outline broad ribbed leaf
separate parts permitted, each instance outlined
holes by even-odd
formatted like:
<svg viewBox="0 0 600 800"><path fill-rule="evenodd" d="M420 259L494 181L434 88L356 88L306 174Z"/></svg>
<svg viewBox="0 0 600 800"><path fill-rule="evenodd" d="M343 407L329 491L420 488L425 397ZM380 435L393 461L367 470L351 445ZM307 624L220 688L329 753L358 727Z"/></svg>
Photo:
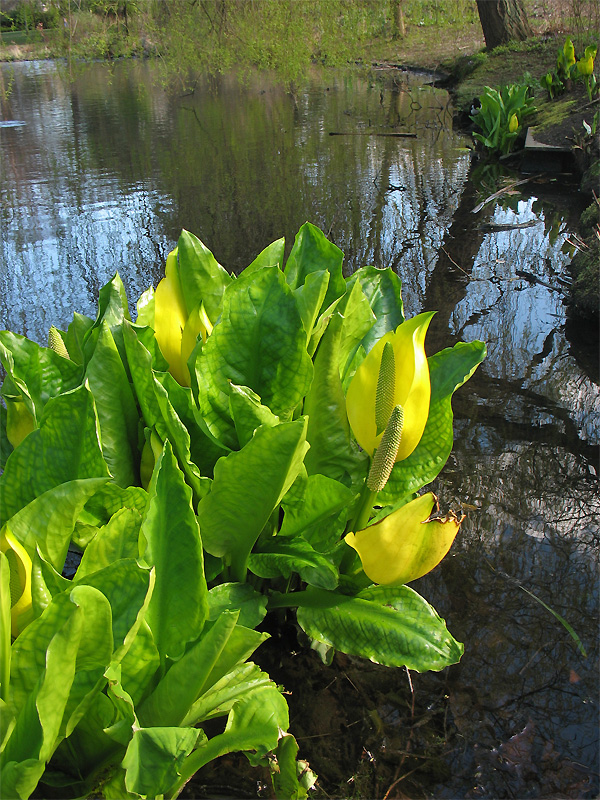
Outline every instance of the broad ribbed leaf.
<svg viewBox="0 0 600 800"><path fill-rule="evenodd" d="M185 759L193 750L199 737L205 737L204 733L198 729L173 727L156 727L135 730L122 762L125 771L125 785L127 790L149 798L163 796L179 777L179 771Z"/></svg>
<svg viewBox="0 0 600 800"><path fill-rule="evenodd" d="M26 405L38 423L48 400L64 392L72 390L81 383L82 370L77 364L59 355L50 348L45 348L23 337L8 331L0 331L0 362L19 390Z"/></svg>
<svg viewBox="0 0 600 800"><path fill-rule="evenodd" d="M136 706L149 688L160 666L160 656L147 622L142 620L138 630L121 662L122 686L131 697Z"/></svg>
<svg viewBox="0 0 600 800"><path fill-rule="evenodd" d="M326 270L331 274L325 297L320 310L325 309L346 292L346 283L342 273L343 253L339 248L328 240L322 231L312 224L307 222L302 226L297 234L284 271L288 284L295 290L304 284L309 274Z"/></svg>
<svg viewBox="0 0 600 800"><path fill-rule="evenodd" d="M469 343L460 342L453 347L441 351L428 359L431 383L431 399L429 415L423 435L419 443L410 456L395 465L387 484L377 497L382 504L397 504L425 485L431 482L439 473L449 457L453 443L453 416L451 404L452 394L469 379L486 355L486 348L484 343L477 341Z"/></svg>
<svg viewBox="0 0 600 800"><path fill-rule="evenodd" d="M348 367L352 362L361 344L372 328L375 322L375 317L360 283L356 281L349 289L336 308L337 312L343 316L343 321L341 333L339 355L339 363L340 377L344 380L348 372Z"/></svg>
<svg viewBox="0 0 600 800"><path fill-rule="evenodd" d="M234 569L234 578L243 580L243 572L248 555L270 516L299 473L306 450L306 418L294 422L282 423L275 427L260 427L245 447L219 460L215 466L213 483L210 493L199 502L198 513L205 550L213 555L226 557Z"/></svg>
<svg viewBox="0 0 600 800"><path fill-rule="evenodd" d="M292 539L281 536L275 536L259 546L255 552L251 553L248 564L251 571L262 578L275 578L280 577L289 578L292 572L298 573L303 581L311 585L330 590L336 588L338 581L338 571L330 561L323 555L314 550L310 544L299 535Z"/></svg>
<svg viewBox="0 0 600 800"><path fill-rule="evenodd" d="M350 507L355 496L351 490L339 482L318 473L308 477L303 491L298 496L291 497L290 491L282 503L285 512L283 522L280 529L280 535L290 537L301 535L318 551L324 552L330 549L340 538L345 525L345 519L339 523L340 512Z"/></svg>
<svg viewBox="0 0 600 800"><path fill-rule="evenodd" d="M309 420L307 436L310 447L305 463L309 475L320 474L336 480L347 480L355 467L357 458L352 451L349 426L346 411L346 405L340 377L340 367L343 318L336 311L320 343L315 359L313 380L305 401L304 410Z"/></svg>
<svg viewBox="0 0 600 800"><path fill-rule="evenodd" d="M184 229L178 239L178 256L179 274L188 314L202 303L210 320L214 324L219 316L224 291L233 279L222 266L218 263L209 249L196 237Z"/></svg>
<svg viewBox="0 0 600 800"><path fill-rule="evenodd" d="M10 530L25 548L32 559L38 547L43 555L58 572L62 571L71 538L77 518L87 501L107 482L108 478L90 478L66 482L52 488L37 497L12 516L9 523Z"/></svg>
<svg viewBox="0 0 600 800"><path fill-rule="evenodd" d="M139 551L138 541L142 517L137 510L129 508L122 508L112 517L107 525L101 528L86 548L76 574L76 580L81 580L85 575L90 574L106 567L121 559L137 558Z"/></svg>
<svg viewBox="0 0 600 800"><path fill-rule="evenodd" d="M85 360L84 351L84 343L89 330L94 326L94 321L88 317L79 313L75 312L72 321L69 325L63 339L71 360L78 365L84 365Z"/></svg>
<svg viewBox="0 0 600 800"><path fill-rule="evenodd" d="M356 598L310 588L300 602L307 603L298 608L297 617L299 624L310 637L348 654L363 657L387 666L405 666L420 672L431 670L437 671L459 660L464 648L451 635L433 607L409 587L404 586L391 590L387 595L367 590Z"/></svg>
<svg viewBox="0 0 600 800"><path fill-rule="evenodd" d="M196 640L202 629L208 611L207 589L204 575L202 547L198 523L191 504L191 490L184 481L183 475L177 466L171 446L167 441L155 468L149 490L150 502L140 533L147 545L143 557L147 564L156 568L156 582L148 610L147 619L162 659L180 657L188 643Z"/></svg>
<svg viewBox="0 0 600 800"><path fill-rule="evenodd" d="M269 408L260 402L260 397L248 387L231 384L230 405L230 410L238 439L240 448L245 446L249 442L257 428L264 424L272 428L280 422L279 417L273 414Z"/></svg>
<svg viewBox="0 0 600 800"><path fill-rule="evenodd" d="M174 664L170 668L150 696L142 703L137 712L140 723L143 727L181 725L190 708L202 693L208 678L218 661L236 625L239 612L223 612L219 618L205 634Z"/></svg>
<svg viewBox="0 0 600 800"><path fill-rule="evenodd" d="M283 266L283 261L285 246L285 238L282 237L272 243L262 250L257 257L253 260L249 266L245 268L241 274L247 275L256 270L269 266L276 266L281 269Z"/></svg>
<svg viewBox="0 0 600 800"><path fill-rule="evenodd" d="M235 703L230 713L224 733L217 735L193 752L188 758L181 772L183 783L199 769L214 759L229 752L242 751L254 751L255 755L249 757L252 763L256 763L268 752L276 747L281 730L287 730L289 723L288 709L286 701L273 683L258 686Z"/></svg>
<svg viewBox="0 0 600 800"><path fill-rule="evenodd" d="M245 277L241 277L228 288L224 296L222 317L199 354L195 366L199 409L213 435L230 447L237 447L237 438L229 409L230 383L246 386L256 393L275 415L289 419L307 391L312 375L312 364L306 349L306 336L296 302L279 269L275 267L266 267Z"/></svg>
<svg viewBox="0 0 600 800"><path fill-rule="evenodd" d="M255 663L245 663L231 670L205 692L192 707L182 723L184 725L194 725L208 719L229 713L234 703L255 691L257 687L269 685L273 682Z"/></svg>
<svg viewBox="0 0 600 800"><path fill-rule="evenodd" d="M238 625L253 629L262 621L266 614L267 597L247 583L223 583L212 588L209 592L208 598L209 602L209 620L215 622L223 612L239 610Z"/></svg>
<svg viewBox="0 0 600 800"><path fill-rule="evenodd" d="M326 269L318 272L312 272L307 275L305 281L293 291L294 293L307 337L307 343L310 341L317 319L325 298L330 278L330 274Z"/></svg>
<svg viewBox="0 0 600 800"><path fill-rule="evenodd" d="M100 424L101 444L105 460L116 483L124 487L139 483L137 446L138 424L138 412L126 372L108 324L104 320L101 325L97 343L86 370L86 377L95 400Z"/></svg>
<svg viewBox="0 0 600 800"><path fill-rule="evenodd" d="M45 407L37 429L31 432L7 460L5 471L0 478L0 518L6 520L42 493L58 485L72 480L97 477L110 477L100 449L98 423L93 398L86 385L49 400Z"/></svg>
<svg viewBox="0 0 600 800"><path fill-rule="evenodd" d="M362 343L367 354L374 344L388 332L394 330L404 321L403 304L401 294L401 280L391 268L381 269L371 266L366 266L353 273L348 280L349 288L355 281L359 282L369 302L376 319L375 323L364 338Z"/></svg>

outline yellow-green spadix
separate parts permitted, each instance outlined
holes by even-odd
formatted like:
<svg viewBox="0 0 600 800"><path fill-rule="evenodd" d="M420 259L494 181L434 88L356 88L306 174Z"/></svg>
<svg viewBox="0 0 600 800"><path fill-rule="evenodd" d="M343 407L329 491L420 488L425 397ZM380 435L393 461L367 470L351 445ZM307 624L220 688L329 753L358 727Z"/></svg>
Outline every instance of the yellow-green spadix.
<svg viewBox="0 0 600 800"><path fill-rule="evenodd" d="M370 456L379 447L387 421L382 418L382 413L389 418L394 408L400 405L403 411L402 434L395 461L400 461L408 457L417 446L423 434L429 413L431 390L429 370L424 347L425 335L434 312L426 312L405 321L394 331L389 332L378 341L359 366L349 386L346 399L348 420L358 443ZM380 379L381 372L385 372L385 378ZM387 389L382 385L387 381Z"/></svg>
<svg viewBox="0 0 600 800"><path fill-rule="evenodd" d="M427 493L413 500L392 513L379 522L355 533L347 534L344 541L359 554L364 571L373 583L384 585L402 585L425 575L437 566L451 547L464 517L458 518L452 511L445 517L431 517L433 511L438 509L437 497L432 493Z"/></svg>
<svg viewBox="0 0 600 800"><path fill-rule="evenodd" d="M196 344L198 335L201 334L204 342L212 331L212 324L202 304L188 310L181 284L177 259L178 247L167 256L165 275L156 288L154 300L154 325L155 335L162 353L169 365L169 371L182 386L190 386L190 376L187 362Z"/></svg>

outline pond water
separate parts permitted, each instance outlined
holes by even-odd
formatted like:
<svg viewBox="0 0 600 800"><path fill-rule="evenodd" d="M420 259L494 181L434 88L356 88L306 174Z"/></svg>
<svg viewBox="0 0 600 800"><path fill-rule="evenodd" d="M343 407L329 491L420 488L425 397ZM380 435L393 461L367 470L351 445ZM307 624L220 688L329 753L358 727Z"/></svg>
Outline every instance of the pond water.
<svg viewBox="0 0 600 800"><path fill-rule="evenodd" d="M462 340L483 339L489 356L455 400L455 450L435 487L444 506L461 504L468 515L452 551L436 571L415 584L447 620L451 632L466 645L462 663L437 676L394 671L384 691L377 668L377 689L367 709L355 699L356 727L333 730L333 737L365 737L354 763L337 763L338 781L353 796L400 797L417 777L421 797L595 797L598 790L598 551L600 524L597 448L600 438L600 395L596 361L569 339L564 297L575 211L582 206L576 189L538 178L473 211L495 188L472 160L468 139L453 131L450 98L422 77L396 71L360 77L314 74L291 94L266 75L252 75L243 86L233 76L199 84L193 96L177 97L160 89L147 63L94 64L69 81L62 68L46 61L1 66L2 121L0 125L2 249L0 325L44 344L50 324L65 328L76 310L94 317L98 290L118 269L132 302L161 276L165 259L183 227L198 235L227 269L240 270L269 242L285 234L288 248L303 221L315 222L345 253L348 272L365 264L394 267L402 279L406 314L438 308L428 339L431 353ZM320 731L299 738L330 797L342 795L313 741ZM371 679L373 666L338 660L321 687L333 681ZM548 607L564 618L579 636L587 658ZM360 790L356 776L363 770L380 777ZM409 714L397 699L400 684L413 700ZM594 343L598 331L583 332Z"/></svg>

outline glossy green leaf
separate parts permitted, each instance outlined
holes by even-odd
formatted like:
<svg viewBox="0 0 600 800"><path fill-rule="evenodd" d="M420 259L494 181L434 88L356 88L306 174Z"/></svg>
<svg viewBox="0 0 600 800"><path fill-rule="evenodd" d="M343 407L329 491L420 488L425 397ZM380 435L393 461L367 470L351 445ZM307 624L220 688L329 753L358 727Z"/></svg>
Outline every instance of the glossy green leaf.
<svg viewBox="0 0 600 800"><path fill-rule="evenodd" d="M294 293L307 337L307 344L310 340L320 311L324 302L330 278L330 273L325 270L317 272L312 272L307 275L305 281L295 289Z"/></svg>
<svg viewBox="0 0 600 800"><path fill-rule="evenodd" d="M273 414L269 408L260 402L260 397L248 387L231 384L231 393L229 399L231 416L233 420L240 448L245 446L249 442L257 428L263 424L272 428L279 423L279 417Z"/></svg>
<svg viewBox="0 0 600 800"><path fill-rule="evenodd" d="M81 383L82 372L80 367L73 362L60 356L50 348L45 348L26 338L8 331L0 331L0 362L20 392L23 399L38 424L47 401L63 392L72 390Z"/></svg>
<svg viewBox="0 0 600 800"><path fill-rule="evenodd" d="M276 536L261 544L250 556L248 563L249 569L255 574L263 578L289 577L294 572L299 574L302 580L311 585L330 590L336 588L338 581L338 571L330 561L323 555L319 553L301 536L297 536L292 539L281 536Z"/></svg>
<svg viewBox="0 0 600 800"><path fill-rule="evenodd" d="M258 687L234 705L229 715L225 731L221 734L213 737L207 743L202 745L189 756L181 772L183 783L199 769L214 759L229 752L242 751L254 751L251 761L255 763L268 752L276 747L281 730L287 730L289 723L288 708L285 700L273 683Z"/></svg>
<svg viewBox="0 0 600 800"><path fill-rule="evenodd" d="M108 482L106 478L89 478L65 482L52 488L39 495L11 517L9 525L12 533L23 545L32 559L38 546L46 559L60 572L63 568L68 548L77 518L87 501Z"/></svg>
<svg viewBox="0 0 600 800"><path fill-rule="evenodd" d="M469 379L486 355L486 348L484 343L476 341L469 343L460 342L453 347L441 351L428 359L431 383L431 399L429 415L421 440L410 456L395 465L387 484L378 496L378 502L389 505L400 503L423 486L431 482L439 473L449 457L453 443L453 416L451 404L452 394Z"/></svg>
<svg viewBox="0 0 600 800"><path fill-rule="evenodd" d="M306 396L304 410L309 419L307 437L310 447L305 463L309 475L319 474L344 482L349 482L349 477L356 464L356 457L353 453L339 368L341 352L343 317L336 312L332 318L326 332L321 340L314 362L314 377L309 391Z"/></svg>
<svg viewBox="0 0 600 800"><path fill-rule="evenodd" d="M205 634L176 662L170 668L147 699L142 703L137 712L140 723L143 727L181 725L190 708L202 692L209 676L219 661L225 647L236 625L238 612L223 612L219 618Z"/></svg>
<svg viewBox="0 0 600 800"><path fill-rule="evenodd" d="M308 792L317 780L317 776L308 768L307 762L297 762L299 747L293 735L287 734L280 737L274 760L270 763L273 785L277 800L303 800L308 797Z"/></svg>
<svg viewBox="0 0 600 800"><path fill-rule="evenodd" d="M123 339L123 321L131 322L128 301L123 283L117 271L111 280L101 288L99 292L97 317L93 325L86 334L83 344L84 355L86 363L90 360L96 346L102 325L107 325L115 339L115 343L122 360L126 364L126 357Z"/></svg>
<svg viewBox="0 0 600 800"><path fill-rule="evenodd" d="M219 316L224 292L233 279L222 266L218 264L212 253L197 237L183 229L178 241L178 256L179 274L188 314L202 303L210 320L214 324Z"/></svg>
<svg viewBox="0 0 600 800"><path fill-rule="evenodd" d="M138 411L124 366L107 322L103 321L100 327L97 343L86 370L86 376L94 398L100 424L101 445L104 458L116 483L124 487L139 483L137 443L138 429Z"/></svg>
<svg viewBox="0 0 600 800"><path fill-rule="evenodd" d="M214 479L210 493L202 499L198 507L198 514L205 549L214 556L224 556L232 565L234 579L243 579L247 557L271 514L299 473L306 450L306 418L294 422L282 423L274 428L261 426L241 451L231 453L217 462L214 472ZM260 479L260 491L256 490Z"/></svg>
<svg viewBox="0 0 600 800"><path fill-rule="evenodd" d="M131 697L136 706L152 687L160 666L160 655L156 646L150 629L146 621L142 620L137 632L131 642L130 646L121 661L122 685L124 689Z"/></svg>
<svg viewBox="0 0 600 800"><path fill-rule="evenodd" d="M209 607L209 621L215 622L223 612L239 610L238 625L253 629L262 621L266 614L267 598L248 583L223 583L212 588L208 593Z"/></svg>
<svg viewBox="0 0 600 800"><path fill-rule="evenodd" d="M318 551L324 552L330 549L341 537L345 522L337 523L340 512L350 507L356 495L340 482L321 474L309 475L303 490L297 497L292 498L290 491L282 503L285 512L283 522L280 529L280 535L290 537L301 535Z"/></svg>
<svg viewBox="0 0 600 800"><path fill-rule="evenodd" d="M403 304L401 294L401 280L391 268L379 269L372 266L367 266L358 270L349 277L348 282L349 288L355 281L359 282L375 316L375 322L364 338L362 343L367 353L376 342L387 333L396 329L404 320Z"/></svg>
<svg viewBox="0 0 600 800"><path fill-rule="evenodd" d="M71 360L76 364L80 365L84 365L85 361L84 350L84 343L89 330L93 327L94 321L88 317L79 313L75 312L72 320L68 327L63 339Z"/></svg>
<svg viewBox="0 0 600 800"><path fill-rule="evenodd" d="M342 273L343 254L341 250L327 239L322 231L312 224L307 222L302 226L297 234L284 270L288 284L295 290L304 284L309 274L326 269L330 274L326 295L321 307L321 311L329 306L346 292L346 283Z"/></svg>
<svg viewBox="0 0 600 800"><path fill-rule="evenodd" d="M139 552L138 540L142 517L136 509L123 508L118 511L90 542L83 555L76 574L76 579L81 580L84 576L109 566L120 559L138 558Z"/></svg>
<svg viewBox="0 0 600 800"><path fill-rule="evenodd" d="M348 369L362 343L372 329L375 322L375 318L367 297L362 289L360 282L356 281L341 300L335 310L343 316L339 349L339 362L340 376L344 382Z"/></svg>
<svg viewBox="0 0 600 800"><path fill-rule="evenodd" d="M168 657L176 659L182 655L188 642L195 641L203 627L208 611L207 590L203 567L202 545L197 520L191 505L191 492L177 466L171 446L167 441L155 469L149 490L150 502L140 533L147 545L143 557L147 565L156 567L156 582L148 610L147 619L162 659Z"/></svg>
<svg viewBox="0 0 600 800"><path fill-rule="evenodd" d="M97 477L110 477L100 449L98 423L93 398L85 385L47 401L37 430L33 431L10 456L0 480L0 518L6 520L42 493L58 485L72 480Z"/></svg>
<svg viewBox="0 0 600 800"><path fill-rule="evenodd" d="M283 263L285 244L285 238L282 237L272 243L262 250L256 258L252 261L250 265L243 270L242 274L247 275L263 267L276 266L283 269Z"/></svg>
<svg viewBox="0 0 600 800"><path fill-rule="evenodd" d="M194 725L206 720L229 713L234 704L244 697L250 696L257 688L273 684L268 674L264 672L254 663L245 663L238 666L229 671L202 694L190 709L182 724L187 725Z"/></svg>
<svg viewBox="0 0 600 800"><path fill-rule="evenodd" d="M193 750L199 737L204 737L203 732L194 728L164 727L156 727L135 730L124 757L122 765L125 769L125 786L129 792L134 792L142 796L153 798L163 796L181 775L179 771L184 760Z"/></svg>
<svg viewBox="0 0 600 800"><path fill-rule="evenodd" d="M224 295L222 317L199 354L195 366L199 409L213 435L230 447L237 447L237 439L229 410L230 383L246 386L260 397L261 403L269 407L273 413L283 419L290 418L309 386L312 375L312 364L306 349L306 337L296 302L279 269L275 267L266 267L246 277L241 277L229 287Z"/></svg>
<svg viewBox="0 0 600 800"><path fill-rule="evenodd" d="M19 762L14 761L8 762L2 768L0 775L0 784L2 788L3 797L7 800L10 798L20 798L20 800L25 800L32 794L45 770L46 763L37 759L27 759Z"/></svg>
<svg viewBox="0 0 600 800"><path fill-rule="evenodd" d="M8 438L7 428L8 416L6 406L0 403L0 470L4 470L6 462L13 449L13 447Z"/></svg>
<svg viewBox="0 0 600 800"><path fill-rule="evenodd" d="M449 634L444 622L430 604L407 586L392 589L366 590L355 598L312 588L308 590L297 612L298 623L310 637L351 655L360 656L387 666L404 666L419 672L430 670L437 671L460 660L464 647Z"/></svg>

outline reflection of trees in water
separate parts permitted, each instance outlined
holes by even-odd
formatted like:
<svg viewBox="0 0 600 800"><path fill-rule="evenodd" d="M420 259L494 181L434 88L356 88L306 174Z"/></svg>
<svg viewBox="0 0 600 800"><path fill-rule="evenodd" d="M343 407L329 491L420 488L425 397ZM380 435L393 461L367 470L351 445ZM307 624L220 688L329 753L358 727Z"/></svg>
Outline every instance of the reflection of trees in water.
<svg viewBox="0 0 600 800"><path fill-rule="evenodd" d="M459 538L438 572L423 580L422 590L447 619L450 630L467 645L460 665L449 670L447 688L457 739L452 746L464 772L452 771L456 791L462 780L477 773L486 792L478 796L496 796L500 757L494 761L491 751L532 723L530 759L539 767L530 776L533 785L545 784L556 771L561 779L550 796L558 796L580 780L584 788L597 767L597 660L598 568L600 508L598 480L587 459L553 446L519 442L467 422L459 424L454 458L437 483L441 497L453 496L465 504L468 515ZM576 631L589 655L585 660L563 626L519 586L531 592L566 619ZM517 783L524 775L504 774L513 796L525 796L526 785Z"/></svg>

